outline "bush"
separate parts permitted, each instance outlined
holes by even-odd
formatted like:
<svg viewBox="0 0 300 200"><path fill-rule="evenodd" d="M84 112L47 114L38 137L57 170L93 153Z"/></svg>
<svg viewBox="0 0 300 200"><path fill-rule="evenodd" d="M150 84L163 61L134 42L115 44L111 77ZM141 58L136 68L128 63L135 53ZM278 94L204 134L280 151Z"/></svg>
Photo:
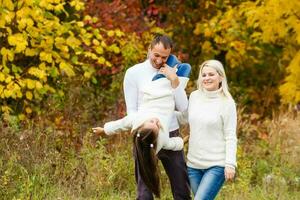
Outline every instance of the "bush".
<svg viewBox="0 0 300 200"><path fill-rule="evenodd" d="M120 54L120 45L121 38L125 35L119 30L106 30L100 27L95 28L98 20L87 15L83 18L82 11L84 8L84 3L80 0L65 1L61 0L43 0L39 1L29 0L15 1L7 0L0 4L0 43L1 49L0 60L2 61L0 65L0 91L1 113L11 113L16 114L20 113L19 118L24 120L26 114L39 113L40 109L39 104L47 95L51 94L63 96L65 91L61 87L61 82L76 75L86 80L91 80L97 84L96 74L100 75L104 73L111 74L112 60L116 66L118 63L114 56Z"/></svg>

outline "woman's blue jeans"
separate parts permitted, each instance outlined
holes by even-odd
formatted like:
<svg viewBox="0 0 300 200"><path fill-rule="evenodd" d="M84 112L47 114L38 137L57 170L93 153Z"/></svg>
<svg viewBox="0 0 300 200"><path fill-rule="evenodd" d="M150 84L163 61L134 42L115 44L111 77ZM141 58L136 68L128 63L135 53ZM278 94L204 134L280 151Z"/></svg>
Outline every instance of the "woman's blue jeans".
<svg viewBox="0 0 300 200"><path fill-rule="evenodd" d="M207 169L197 169L189 167L187 169L191 187L193 193L195 197L194 199L197 200L213 200L222 186L225 180L224 171L224 167L215 166Z"/></svg>

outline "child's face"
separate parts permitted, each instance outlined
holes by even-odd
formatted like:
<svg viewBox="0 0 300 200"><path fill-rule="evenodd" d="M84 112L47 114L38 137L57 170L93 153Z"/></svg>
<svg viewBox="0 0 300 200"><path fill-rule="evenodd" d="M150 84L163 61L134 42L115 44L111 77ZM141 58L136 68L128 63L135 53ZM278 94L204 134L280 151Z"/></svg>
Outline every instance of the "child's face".
<svg viewBox="0 0 300 200"><path fill-rule="evenodd" d="M153 118L146 120L143 125L143 128L148 129L152 129L154 132L158 133L160 128L160 123L158 119L156 118Z"/></svg>

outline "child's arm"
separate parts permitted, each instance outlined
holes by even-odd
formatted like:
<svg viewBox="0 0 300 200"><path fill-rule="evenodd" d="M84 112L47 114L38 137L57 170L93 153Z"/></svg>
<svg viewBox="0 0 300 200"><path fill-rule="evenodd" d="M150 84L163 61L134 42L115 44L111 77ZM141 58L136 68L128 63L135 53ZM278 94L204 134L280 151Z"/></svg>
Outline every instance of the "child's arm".
<svg viewBox="0 0 300 200"><path fill-rule="evenodd" d="M98 134L102 134L111 135L119 133L121 131L126 131L131 130L134 117L135 117L135 114L132 114L118 120L105 123L103 129L102 127L98 127L92 128L94 132L94 133Z"/></svg>
<svg viewBox="0 0 300 200"><path fill-rule="evenodd" d="M163 147L163 149L169 150L178 151L182 150L184 145L183 139L180 137L170 137L172 138L168 138Z"/></svg>

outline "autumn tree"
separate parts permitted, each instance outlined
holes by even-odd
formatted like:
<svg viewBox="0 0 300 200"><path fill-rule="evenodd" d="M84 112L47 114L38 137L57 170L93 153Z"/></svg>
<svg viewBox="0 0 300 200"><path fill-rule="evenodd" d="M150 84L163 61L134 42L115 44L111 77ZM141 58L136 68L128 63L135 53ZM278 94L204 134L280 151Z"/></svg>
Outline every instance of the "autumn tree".
<svg viewBox="0 0 300 200"><path fill-rule="evenodd" d="M119 30L107 30L100 27L94 29L94 25L98 23L98 19L87 15L83 17L82 12L84 8L84 1L78 0L65 1L61 0L43 0L39 1L29 0L11 1L13 0L0 0L0 46L1 50L0 59L0 92L1 112L10 113L18 112L30 114L36 106L36 111L38 111L38 104L46 95L51 94L64 95L64 91L59 89L59 81L63 79L67 79L78 75L87 80L91 80L97 83L96 74L101 74L103 70L107 73L111 73L113 55L120 55L121 39L125 35ZM20 118L26 117L21 113Z"/></svg>

